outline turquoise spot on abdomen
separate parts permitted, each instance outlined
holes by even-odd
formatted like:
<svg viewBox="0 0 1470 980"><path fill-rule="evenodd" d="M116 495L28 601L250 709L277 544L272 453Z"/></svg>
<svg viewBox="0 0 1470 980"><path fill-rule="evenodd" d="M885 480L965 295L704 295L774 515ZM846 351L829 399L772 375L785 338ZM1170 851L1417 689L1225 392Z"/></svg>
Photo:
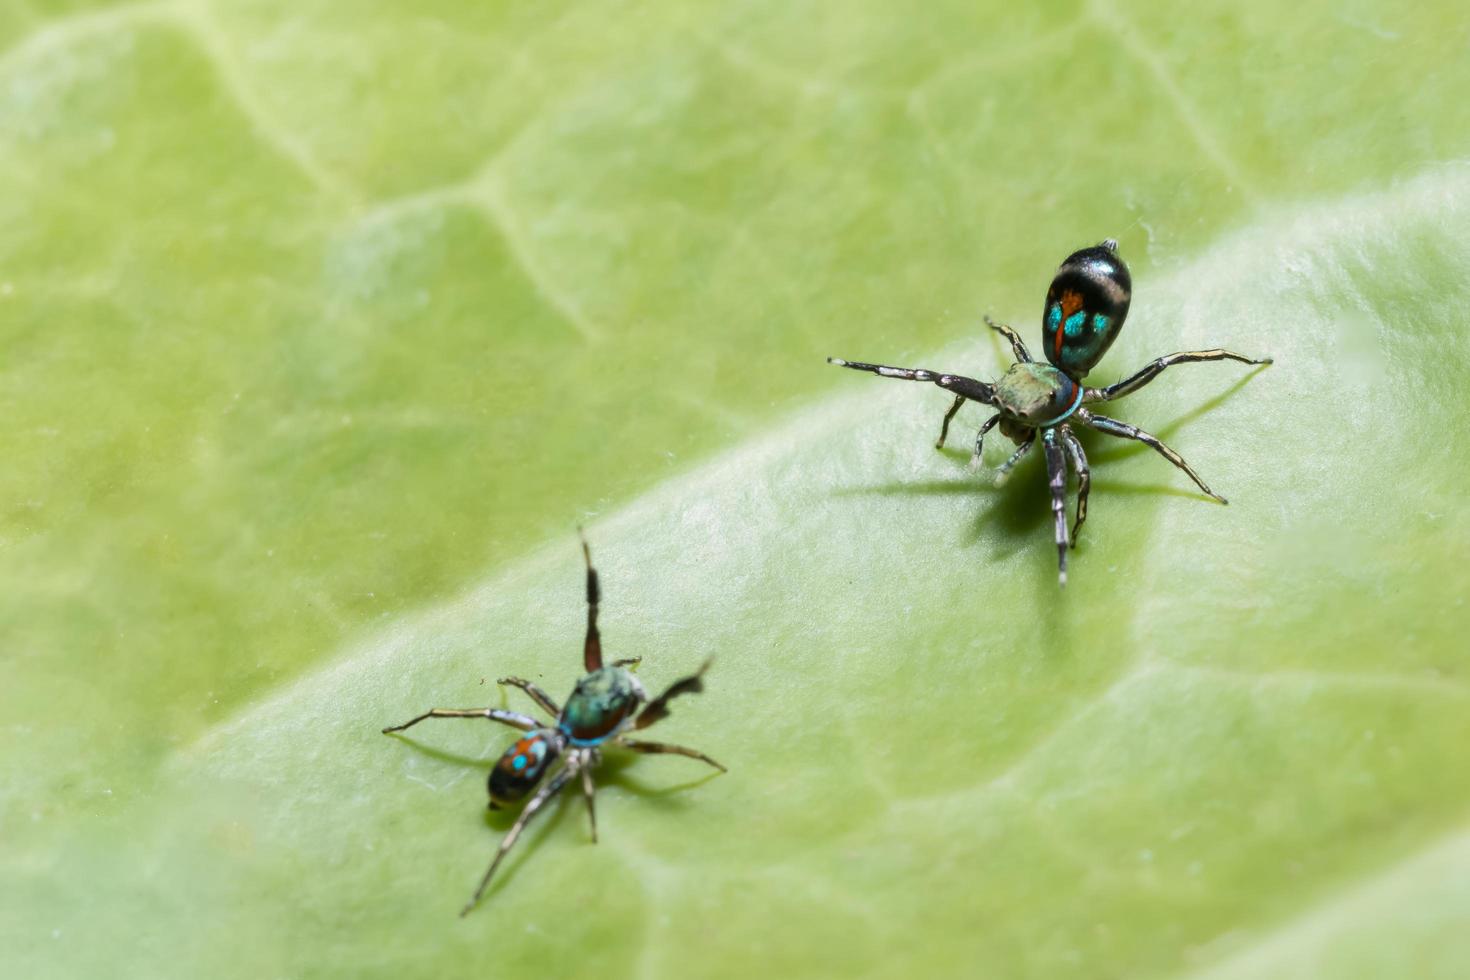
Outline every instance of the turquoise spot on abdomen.
<svg viewBox="0 0 1470 980"><path fill-rule="evenodd" d="M527 733L506 749L489 774L488 787L492 801L502 804L512 803L524 797L538 782L547 768L558 756L561 750L560 735L549 729L537 729Z"/></svg>
<svg viewBox="0 0 1470 980"><path fill-rule="evenodd" d="M1086 312L1080 311L1067 318L1064 328L1065 335L1070 338L1075 338L1081 334L1086 317Z"/></svg>

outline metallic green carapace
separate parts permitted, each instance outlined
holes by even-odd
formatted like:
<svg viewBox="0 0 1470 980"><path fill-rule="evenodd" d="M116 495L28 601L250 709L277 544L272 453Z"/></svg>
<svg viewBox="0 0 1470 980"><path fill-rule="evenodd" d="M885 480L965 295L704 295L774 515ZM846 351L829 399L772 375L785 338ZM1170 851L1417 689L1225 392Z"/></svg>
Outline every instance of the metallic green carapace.
<svg viewBox="0 0 1470 980"><path fill-rule="evenodd" d="M595 745L624 727L638 707L647 699L641 684L626 670L619 667L603 667L588 674L578 681L562 710L557 727L576 745Z"/></svg>

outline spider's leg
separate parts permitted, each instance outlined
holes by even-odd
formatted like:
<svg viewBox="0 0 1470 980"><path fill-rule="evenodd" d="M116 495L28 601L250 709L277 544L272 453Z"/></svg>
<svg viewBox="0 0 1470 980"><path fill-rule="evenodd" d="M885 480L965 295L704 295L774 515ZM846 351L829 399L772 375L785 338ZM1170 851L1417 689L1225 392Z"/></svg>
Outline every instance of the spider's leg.
<svg viewBox="0 0 1470 980"><path fill-rule="evenodd" d="M612 666L621 668L634 667L641 663L641 657L634 657L632 658L626 658L617 660L612 663Z"/></svg>
<svg viewBox="0 0 1470 980"><path fill-rule="evenodd" d="M1073 548L1075 549L1080 528L1086 519L1088 499L1090 488L1090 470L1082 445L1069 426L1064 424L1060 427L1062 440L1069 454L1079 482L1077 504L1077 514L1071 535Z"/></svg>
<svg viewBox="0 0 1470 980"><path fill-rule="evenodd" d="M1069 545L1065 499L1067 478L1066 459L1062 445L1058 441L1055 427L1044 430L1043 440L1055 527L1055 537L1059 559L1059 583L1065 587L1067 579L1067 553Z"/></svg>
<svg viewBox="0 0 1470 980"><path fill-rule="evenodd" d="M1214 492L1194 471L1179 454L1152 435L1129 424L1106 417L1094 414L1085 409L1079 409L1076 415L1082 422L1101 432L1118 437L1139 441L1151 447L1188 475L1204 493L1224 504L1228 502L1224 497Z"/></svg>
<svg viewBox="0 0 1470 980"><path fill-rule="evenodd" d="M586 566L586 589L588 608L587 630L584 642L584 669L590 673L603 667L601 644L597 621L600 598L600 587L597 573L591 562L589 546L579 527Z"/></svg>
<svg viewBox="0 0 1470 980"><path fill-rule="evenodd" d="M1125 396L1147 385L1167 368L1175 364L1204 361L1231 360L1256 365L1273 363L1271 358L1255 359L1224 349L1177 352L1158 358L1130 377L1101 389L1087 388L1084 397L1084 403L1111 400Z"/></svg>
<svg viewBox="0 0 1470 980"><path fill-rule="evenodd" d="M828 362L834 365L875 374L882 377L933 383L964 398L988 404L994 404L994 389L992 385L971 378L923 369L913 369L849 361L839 358L828 357Z"/></svg>
<svg viewBox="0 0 1470 980"><path fill-rule="evenodd" d="M980 468L982 458L983 442L986 435L999 421L1001 416L997 414L988 419L980 428L977 434L974 450L970 462L971 470Z"/></svg>
<svg viewBox="0 0 1470 980"><path fill-rule="evenodd" d="M727 772L726 767L699 751L679 745L626 738L620 738L616 743L637 752L651 754L676 754L700 760L722 772Z"/></svg>
<svg viewBox="0 0 1470 980"><path fill-rule="evenodd" d="M1032 358L1019 334L1011 326L995 322L987 313L984 317L985 323L994 330L1003 335L1011 344L1015 358L1020 362L1025 363L1031 362Z"/></svg>
<svg viewBox="0 0 1470 980"><path fill-rule="evenodd" d="M524 828L545 803L559 792L575 774L571 765L563 768L526 803L521 813L503 839L493 859L470 900L461 911L460 916L465 916L477 905L501 862L514 845Z"/></svg>
<svg viewBox="0 0 1470 980"><path fill-rule="evenodd" d="M402 724L381 729L383 734L399 732L429 718L484 718L505 724L523 731L529 731L542 726L534 719L521 713L493 708L454 709L444 708L436 708L422 714Z"/></svg>
<svg viewBox="0 0 1470 980"><path fill-rule="evenodd" d="M995 477L995 486L1001 486L1008 479L1011 471L1020 460L1032 447L1035 441L1035 430L1030 430L1027 435L1026 439L1021 443L1011 456L998 470Z"/></svg>
<svg viewBox="0 0 1470 980"><path fill-rule="evenodd" d="M669 714L668 703L675 697L688 693L698 693L702 691L702 676L712 661L706 660L696 673L677 680L643 709L634 722L634 729L643 729L661 720Z"/></svg>
<svg viewBox="0 0 1470 980"><path fill-rule="evenodd" d="M580 773L583 793L587 808L590 823L592 843L597 843L598 837L594 798L595 790L590 767L583 767Z"/></svg>
<svg viewBox="0 0 1470 980"><path fill-rule="evenodd" d="M560 709L556 703L546 692L530 681L516 677L505 677L497 680L498 685L513 686L521 689L544 710L548 712L554 719L560 716Z"/></svg>
<svg viewBox="0 0 1470 980"><path fill-rule="evenodd" d="M935 445L935 449L942 449L946 440L950 424L952 420L966 400L965 395L956 395L951 406L943 418L940 435Z"/></svg>

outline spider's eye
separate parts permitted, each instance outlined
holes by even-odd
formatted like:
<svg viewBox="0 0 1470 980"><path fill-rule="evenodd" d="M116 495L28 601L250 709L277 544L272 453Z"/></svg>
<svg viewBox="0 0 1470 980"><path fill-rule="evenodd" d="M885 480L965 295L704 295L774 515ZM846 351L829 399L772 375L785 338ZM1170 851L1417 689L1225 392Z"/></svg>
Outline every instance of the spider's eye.
<svg viewBox="0 0 1470 980"><path fill-rule="evenodd" d="M1116 337L1126 317L1131 298L1131 278L1126 265L1116 253L1116 242L1107 242L1075 252L1060 265L1048 291L1043 316L1043 345L1048 360L1073 379L1081 379L1099 362Z"/></svg>

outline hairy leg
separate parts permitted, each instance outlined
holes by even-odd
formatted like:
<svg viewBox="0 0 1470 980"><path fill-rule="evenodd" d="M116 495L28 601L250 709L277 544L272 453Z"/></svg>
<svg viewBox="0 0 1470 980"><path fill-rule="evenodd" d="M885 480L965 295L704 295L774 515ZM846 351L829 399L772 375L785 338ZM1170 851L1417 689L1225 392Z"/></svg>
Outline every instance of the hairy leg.
<svg viewBox="0 0 1470 980"><path fill-rule="evenodd" d="M699 751L679 745L626 738L621 738L618 743L636 752L651 754L676 754L696 759L706 763L722 772L728 772L725 766Z"/></svg>
<svg viewBox="0 0 1470 980"><path fill-rule="evenodd" d="M1113 419L1093 414L1085 409L1080 409L1076 416L1086 424L1101 432L1118 437L1138 441L1148 445L1173 464L1187 474L1204 493L1224 504L1228 502L1224 497L1214 492L1194 471L1179 454L1152 435L1129 424Z"/></svg>
<svg viewBox="0 0 1470 980"><path fill-rule="evenodd" d="M1064 586L1067 580L1067 554L1069 543L1065 503L1067 471L1065 453L1057 437L1055 428L1048 428L1042 438L1048 473L1048 482L1054 519L1055 537L1059 560L1059 583Z"/></svg>
<svg viewBox="0 0 1470 980"><path fill-rule="evenodd" d="M514 845L525 827L540 809L565 786L575 773L570 767L564 767L532 797L503 839L493 859L470 900L461 911L461 917L466 916L479 902L499 865Z"/></svg>
<svg viewBox="0 0 1470 980"><path fill-rule="evenodd" d="M549 697L544 691L532 682L518 677L505 677L497 680L497 684L520 688L534 701L554 719L560 715L560 709L554 700Z"/></svg>
<svg viewBox="0 0 1470 980"><path fill-rule="evenodd" d="M1071 458L1073 467L1077 474L1079 483L1077 506L1077 514L1071 536L1071 544L1075 549L1080 528L1086 519L1090 482L1090 470L1082 445L1069 426L1064 425L1060 427L1062 440Z"/></svg>
<svg viewBox="0 0 1470 980"><path fill-rule="evenodd" d="M383 734L400 732L424 720L431 718L483 718L499 722L523 731L528 731L541 727L539 722L530 717L516 712L493 708L449 709L444 708L436 708L422 714L402 724L381 729Z"/></svg>
<svg viewBox="0 0 1470 980"><path fill-rule="evenodd" d="M1087 388L1084 397L1085 402L1107 401L1125 396L1147 385L1166 369L1174 364L1206 361L1231 360L1254 365L1273 363L1271 358L1255 359L1224 349L1178 352L1158 358L1132 376L1110 386L1101 389Z"/></svg>
<svg viewBox="0 0 1470 980"><path fill-rule="evenodd" d="M1035 442L1035 435L1034 430L1028 434L1024 442L1020 443L1009 459L998 469L995 479L995 486L1003 485L1009 477L1011 471L1032 447Z"/></svg>

